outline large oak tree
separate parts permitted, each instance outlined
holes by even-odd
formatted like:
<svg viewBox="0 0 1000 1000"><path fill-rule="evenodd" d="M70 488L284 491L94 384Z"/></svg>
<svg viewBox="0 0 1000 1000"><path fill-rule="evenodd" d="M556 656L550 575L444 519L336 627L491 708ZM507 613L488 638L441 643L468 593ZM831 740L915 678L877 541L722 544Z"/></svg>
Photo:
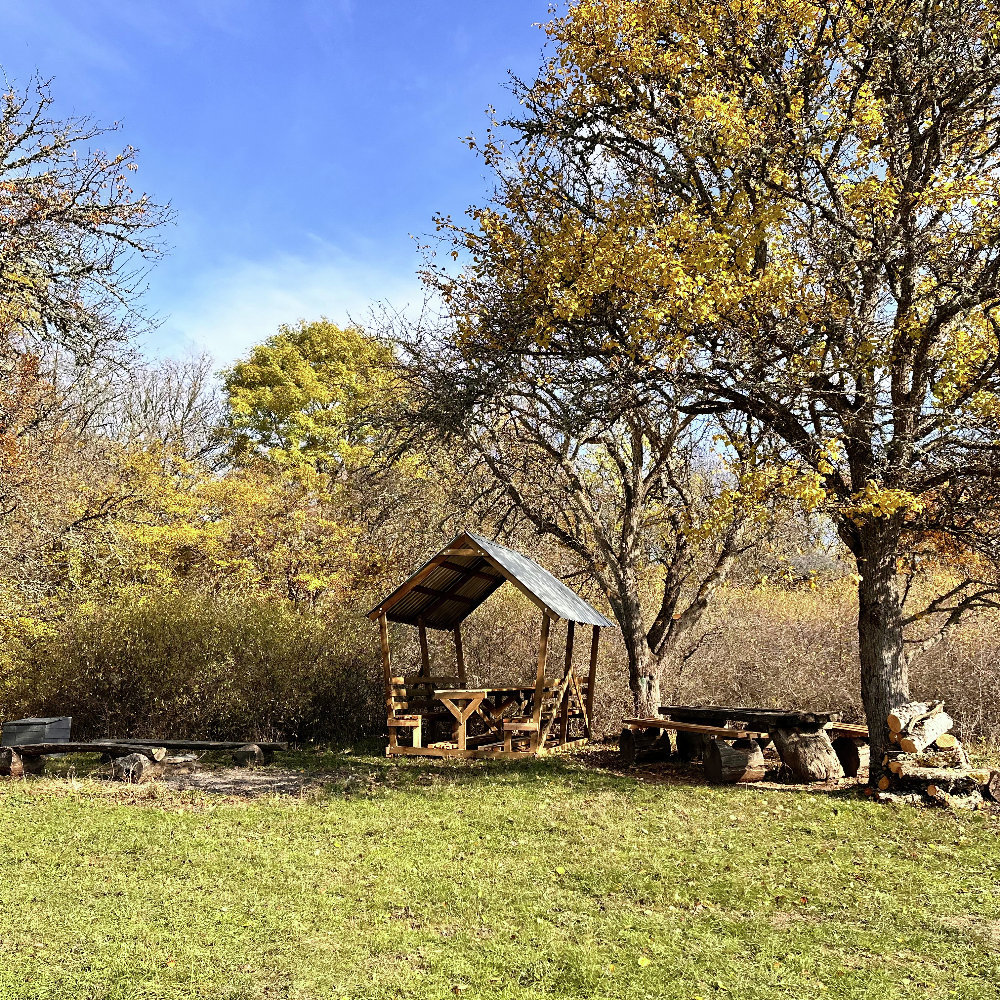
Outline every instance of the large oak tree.
<svg viewBox="0 0 1000 1000"><path fill-rule="evenodd" d="M880 6L848 0L743 0L706 5L686 0L579 0L548 27L553 53L535 82L517 87L525 109L506 148L491 134L480 148L501 179L494 202L472 212L472 226L441 220L469 261L444 299L458 319L457 343L511 352L533 349L608 365L626 357L648 385L684 376L702 411L738 411L772 430L803 474L812 476L820 501L857 563L862 692L877 761L888 737L885 721L889 709L909 698L908 663L974 609L997 602L994 529L1000 504L1000 325L1000 44L998 4L987 0L893 0ZM507 246L522 265L522 297L502 328L463 308L465 288L485 278L481 241ZM954 585L922 607L909 607L899 576L915 552L945 554L957 576Z"/></svg>

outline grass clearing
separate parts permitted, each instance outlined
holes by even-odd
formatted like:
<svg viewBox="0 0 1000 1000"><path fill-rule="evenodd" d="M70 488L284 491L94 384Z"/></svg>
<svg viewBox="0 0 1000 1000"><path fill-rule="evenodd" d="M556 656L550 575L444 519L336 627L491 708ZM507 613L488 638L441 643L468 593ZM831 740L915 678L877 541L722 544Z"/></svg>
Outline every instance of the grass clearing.
<svg viewBox="0 0 1000 1000"><path fill-rule="evenodd" d="M645 998L737 1000L820 997L996 998L1000 973L1000 854L997 818L878 806L851 797L790 791L647 783L587 766L587 757L569 756L513 762L424 762L332 753L288 756L291 764L325 783L298 796L237 800L197 793L59 777L0 784L0 935L0 996L5 1000L187 1000L316 1000L330 998Z"/></svg>

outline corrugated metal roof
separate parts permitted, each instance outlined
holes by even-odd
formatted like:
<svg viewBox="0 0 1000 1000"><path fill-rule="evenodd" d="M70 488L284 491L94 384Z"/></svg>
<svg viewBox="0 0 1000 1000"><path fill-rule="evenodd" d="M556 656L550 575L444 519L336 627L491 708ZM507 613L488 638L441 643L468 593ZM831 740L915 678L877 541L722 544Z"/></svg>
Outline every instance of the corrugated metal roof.
<svg viewBox="0 0 1000 1000"><path fill-rule="evenodd" d="M439 629L453 629L505 582L510 581L538 605L557 618L609 628L612 623L540 565L518 552L470 532L459 535L419 569L368 614L373 618L383 611L389 620Z"/></svg>
<svg viewBox="0 0 1000 1000"><path fill-rule="evenodd" d="M467 536L498 564L533 594L553 614L568 621L611 628L611 622L547 570L531 559L516 551L472 533L468 531Z"/></svg>

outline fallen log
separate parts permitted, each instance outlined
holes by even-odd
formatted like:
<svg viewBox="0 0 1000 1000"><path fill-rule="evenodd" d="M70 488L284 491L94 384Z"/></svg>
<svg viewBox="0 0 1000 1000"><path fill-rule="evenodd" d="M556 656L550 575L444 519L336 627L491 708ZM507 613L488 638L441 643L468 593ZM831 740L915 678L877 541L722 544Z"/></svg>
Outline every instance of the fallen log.
<svg viewBox="0 0 1000 1000"><path fill-rule="evenodd" d="M784 730L775 728L770 734L783 763L799 781L812 782L826 781L844 777L844 772L827 732L823 729L811 731Z"/></svg>
<svg viewBox="0 0 1000 1000"><path fill-rule="evenodd" d="M703 767L706 778L711 782L716 784L759 781L763 779L766 769L763 752L758 744L753 740L737 740L732 746L714 738L705 746Z"/></svg>
<svg viewBox="0 0 1000 1000"><path fill-rule="evenodd" d="M903 762L896 773L901 783L911 785L917 784L927 788L931 786L948 793L966 793L977 792L990 781L990 772L982 770L932 767L923 767Z"/></svg>
<svg viewBox="0 0 1000 1000"><path fill-rule="evenodd" d="M923 807L930 804L928 799L924 796L918 793L904 793L902 794L885 791L880 791L873 794L876 801L886 804L890 803L894 804L919 806Z"/></svg>
<svg viewBox="0 0 1000 1000"><path fill-rule="evenodd" d="M932 744L941 736L949 731L954 723L951 717L942 710L924 717L911 725L909 729L902 733L899 742L900 749L908 753L919 753Z"/></svg>
<svg viewBox="0 0 1000 1000"><path fill-rule="evenodd" d="M935 741L935 746L942 750L951 749L960 746L960 741L953 733L949 732L939 735Z"/></svg>
<svg viewBox="0 0 1000 1000"><path fill-rule="evenodd" d="M952 748L943 750L928 749L921 753L912 754L900 753L887 761L889 770L898 775L904 766L910 766L926 768L949 768L970 769L970 760L963 746L958 745Z"/></svg>
<svg viewBox="0 0 1000 1000"><path fill-rule="evenodd" d="M890 732L901 733L911 728L918 720L943 711L944 703L940 702L931 703L911 702L898 707L888 714L887 721Z"/></svg>
<svg viewBox="0 0 1000 1000"><path fill-rule="evenodd" d="M927 793L935 801L953 810L975 810L983 804L983 795L977 790L961 794L949 792L932 785L928 787Z"/></svg>

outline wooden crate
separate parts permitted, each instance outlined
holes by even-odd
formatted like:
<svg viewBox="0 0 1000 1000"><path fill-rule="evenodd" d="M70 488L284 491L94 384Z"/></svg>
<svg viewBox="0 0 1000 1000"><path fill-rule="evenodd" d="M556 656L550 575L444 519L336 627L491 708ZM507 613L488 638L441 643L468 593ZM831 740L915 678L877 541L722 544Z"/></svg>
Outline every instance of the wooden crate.
<svg viewBox="0 0 1000 1000"><path fill-rule="evenodd" d="M29 718L4 722L0 734L0 746L10 747L37 744L66 743L70 741L71 717L55 717L51 718Z"/></svg>

